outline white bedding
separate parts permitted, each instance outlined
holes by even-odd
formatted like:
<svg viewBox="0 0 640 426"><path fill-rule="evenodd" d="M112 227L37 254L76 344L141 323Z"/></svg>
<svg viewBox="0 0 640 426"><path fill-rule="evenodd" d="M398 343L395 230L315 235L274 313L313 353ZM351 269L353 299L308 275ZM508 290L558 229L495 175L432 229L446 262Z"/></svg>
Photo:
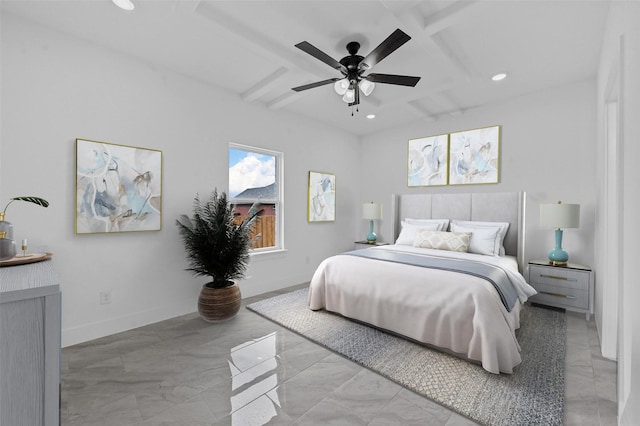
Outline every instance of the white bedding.
<svg viewBox="0 0 640 426"><path fill-rule="evenodd" d="M519 315L522 303L536 293L518 271L515 259L511 257L487 256L418 248L407 246L390 245L373 248L367 250L391 250L453 258L467 258L487 263L500 267L506 271L518 294L519 299L512 311L508 312L492 284L481 278L451 271L432 269L347 255L336 255L324 260L317 269L310 283L309 296L309 305L312 310L325 309L400 334L424 343L456 352L472 360L480 361L484 369L493 373L510 373L521 362L520 347L515 336L515 331L519 326Z"/></svg>

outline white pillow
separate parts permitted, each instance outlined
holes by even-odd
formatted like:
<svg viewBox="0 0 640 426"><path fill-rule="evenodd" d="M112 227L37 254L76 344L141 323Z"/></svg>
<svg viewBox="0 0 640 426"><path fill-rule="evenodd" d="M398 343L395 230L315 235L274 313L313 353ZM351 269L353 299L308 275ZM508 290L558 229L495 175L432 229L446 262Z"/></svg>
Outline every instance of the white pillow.
<svg viewBox="0 0 640 426"><path fill-rule="evenodd" d="M403 222L411 224L438 224L438 231L447 231L449 224L449 219L421 219L405 218Z"/></svg>
<svg viewBox="0 0 640 426"><path fill-rule="evenodd" d="M470 245L470 239L472 238L472 234L463 232L449 232L425 230L418 230L413 246L416 247L461 252L468 252Z"/></svg>
<svg viewBox="0 0 640 426"><path fill-rule="evenodd" d="M423 229L436 231L439 225L435 223L429 224L410 224L403 221L401 231L395 243L397 245L413 245L415 237L418 231Z"/></svg>
<svg viewBox="0 0 640 426"><path fill-rule="evenodd" d="M503 242L510 225L510 223L506 222L492 222L474 221L470 221L452 220L452 226L454 224L468 228L475 229L500 228L496 240L496 244L494 250L494 254L497 256L505 256L505 251Z"/></svg>
<svg viewBox="0 0 640 426"><path fill-rule="evenodd" d="M476 228L469 227L465 227L455 224L451 224L451 230L456 233L470 233L471 236L469 246L468 252L485 255L493 255L497 256L500 250L496 251L496 242L500 228L497 227L493 228L485 227L487 228L474 227Z"/></svg>

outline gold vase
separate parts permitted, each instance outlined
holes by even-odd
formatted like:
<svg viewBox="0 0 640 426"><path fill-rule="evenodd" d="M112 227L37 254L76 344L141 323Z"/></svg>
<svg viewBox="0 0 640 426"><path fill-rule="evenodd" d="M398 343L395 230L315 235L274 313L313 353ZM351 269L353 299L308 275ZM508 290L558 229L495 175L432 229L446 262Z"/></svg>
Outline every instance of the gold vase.
<svg viewBox="0 0 640 426"><path fill-rule="evenodd" d="M0 211L0 261L10 259L16 256L17 252L15 242L13 239L13 225L9 222L5 221L5 213Z"/></svg>

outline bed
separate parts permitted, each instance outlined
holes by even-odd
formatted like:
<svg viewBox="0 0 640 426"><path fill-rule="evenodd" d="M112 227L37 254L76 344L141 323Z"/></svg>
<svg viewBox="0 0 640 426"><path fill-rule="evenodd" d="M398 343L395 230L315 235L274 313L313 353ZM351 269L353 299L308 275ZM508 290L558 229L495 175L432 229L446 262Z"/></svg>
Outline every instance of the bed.
<svg viewBox="0 0 640 426"><path fill-rule="evenodd" d="M426 194L394 195L392 201L392 225L395 244L347 252L325 259L316 270L309 286L309 308L315 310L324 309L392 332L481 364L484 369L493 373L510 373L522 361L516 336L522 305L535 291L522 276L524 265L524 210L526 195L519 193Z"/></svg>

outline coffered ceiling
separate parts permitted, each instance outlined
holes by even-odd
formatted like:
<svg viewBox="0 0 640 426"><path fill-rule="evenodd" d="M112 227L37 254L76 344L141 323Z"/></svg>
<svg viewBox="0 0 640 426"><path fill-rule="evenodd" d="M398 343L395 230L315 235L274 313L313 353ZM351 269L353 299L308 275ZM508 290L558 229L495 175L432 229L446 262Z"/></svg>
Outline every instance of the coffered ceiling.
<svg viewBox="0 0 640 426"><path fill-rule="evenodd" d="M447 116L464 114L469 109L529 93L586 79L596 74L609 0L553 0L400 1L396 0L358 1L299 0L291 1L134 0L136 10L127 12L115 7L110 0L1 0L3 18L18 16L225 89L235 93L246 102L305 116L358 135L364 135L416 120L434 121ZM361 43L360 54L365 56L398 27L413 38L374 67L371 72L420 76L421 80L415 88L378 84L371 96L361 98L360 111L354 114L329 85L297 93L290 89L295 86L341 76L338 71L294 47L298 42L307 41L337 60L347 55L345 45L352 40ZM498 83L491 80L492 75L502 72L509 74L506 79ZM376 119L366 120L366 114L376 114Z"/></svg>

